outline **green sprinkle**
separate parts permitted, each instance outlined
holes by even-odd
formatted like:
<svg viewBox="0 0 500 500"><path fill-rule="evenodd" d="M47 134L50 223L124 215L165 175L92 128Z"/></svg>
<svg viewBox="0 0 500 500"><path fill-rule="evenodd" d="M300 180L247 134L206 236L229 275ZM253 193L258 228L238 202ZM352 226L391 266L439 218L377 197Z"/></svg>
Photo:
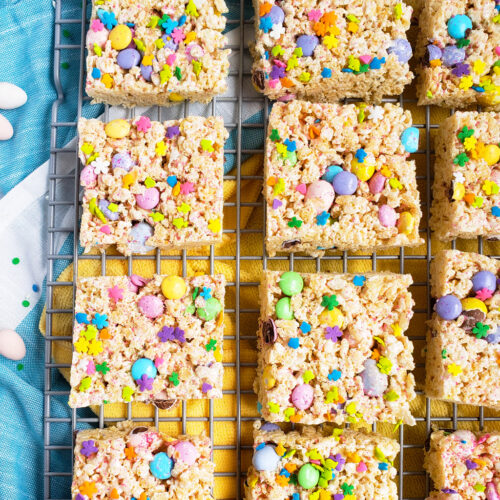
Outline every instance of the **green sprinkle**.
<svg viewBox="0 0 500 500"><path fill-rule="evenodd" d="M23 300L22 303L23 307L28 307L30 306L30 302L27 300Z"/></svg>
<svg viewBox="0 0 500 500"><path fill-rule="evenodd" d="M336 298L336 295L332 295L328 296L326 295L322 297L322 299L321 306L325 307L330 311L334 309L335 306L336 308L339 304Z"/></svg>
<svg viewBox="0 0 500 500"><path fill-rule="evenodd" d="M447 351L448 350L444 349L441 351L441 355L442 359L446 359L447 357Z"/></svg>
<svg viewBox="0 0 500 500"><path fill-rule="evenodd" d="M208 352L212 350L214 350L215 352L217 342L218 341L214 339L210 339L209 343L205 345L205 347L207 351Z"/></svg>
<svg viewBox="0 0 500 500"><path fill-rule="evenodd" d="M178 66L176 66L174 73L175 77L180 81L182 77L181 68Z"/></svg>
<svg viewBox="0 0 500 500"><path fill-rule="evenodd" d="M63 36L66 38L70 38L71 36L71 34L69 30L65 29L62 32Z"/></svg>
<svg viewBox="0 0 500 500"><path fill-rule="evenodd" d="M71 65L67 62L63 62L62 61L61 66L64 69L68 69L70 66Z"/></svg>
<svg viewBox="0 0 500 500"><path fill-rule="evenodd" d="M270 139L275 142L280 140L280 137L277 129L272 129L270 136Z"/></svg>
<svg viewBox="0 0 500 500"><path fill-rule="evenodd" d="M138 51L144 52L146 48L146 47L143 41L137 38L135 38L133 39L136 45Z"/></svg>
<svg viewBox="0 0 500 500"><path fill-rule="evenodd" d="M453 163L462 167L468 162L469 162L469 158L467 154L464 152L462 152L454 158Z"/></svg>
<svg viewBox="0 0 500 500"><path fill-rule="evenodd" d="M16 367L17 370L19 371L23 370L24 366L22 363L18 363Z"/></svg>
<svg viewBox="0 0 500 500"><path fill-rule="evenodd" d="M376 458L380 461L386 461L386 458L384 454L380 449L379 447L376 447L374 451L374 454Z"/></svg>
<svg viewBox="0 0 500 500"><path fill-rule="evenodd" d="M173 384L174 386L178 386L180 384L179 377L177 372L173 372L169 379Z"/></svg>
<svg viewBox="0 0 500 500"><path fill-rule="evenodd" d="M470 40L466 39L467 38L464 38L457 40L456 46L459 48L462 48L467 46L470 44Z"/></svg>
<svg viewBox="0 0 500 500"><path fill-rule="evenodd" d="M305 383L307 384L308 383L315 378L315 376L312 371L308 370L306 371L305 371L302 377L304 382Z"/></svg>
<svg viewBox="0 0 500 500"><path fill-rule="evenodd" d="M16 265L19 264L20 260L20 259L16 257L17 258L13 258L12 260L12 264Z"/></svg>

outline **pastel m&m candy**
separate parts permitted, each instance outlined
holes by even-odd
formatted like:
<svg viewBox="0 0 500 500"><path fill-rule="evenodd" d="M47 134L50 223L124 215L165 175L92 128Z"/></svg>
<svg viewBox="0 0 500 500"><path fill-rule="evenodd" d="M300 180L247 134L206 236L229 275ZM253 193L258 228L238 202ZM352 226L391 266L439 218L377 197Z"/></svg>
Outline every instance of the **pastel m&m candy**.
<svg viewBox="0 0 500 500"><path fill-rule="evenodd" d="M342 171L335 176L333 180L333 185L335 192L339 195L351 195L355 193L358 186L358 178L353 173L346 171Z"/></svg>
<svg viewBox="0 0 500 500"><path fill-rule="evenodd" d="M414 153L418 150L419 134L419 130L415 127L410 127L403 131L401 137L401 141L403 146L406 151L410 153Z"/></svg>
<svg viewBox="0 0 500 500"><path fill-rule="evenodd" d="M332 183L335 176L339 173L343 171L342 167L337 165L332 165L328 167L327 168L321 179L326 181Z"/></svg>
<svg viewBox="0 0 500 500"><path fill-rule="evenodd" d="M157 374L157 370L155 366L153 361L147 358L141 358L134 362L131 370L132 378L135 380L141 379L142 376L145 375L149 378L155 378Z"/></svg>
<svg viewBox="0 0 500 500"><path fill-rule="evenodd" d="M308 186L305 199L310 201L316 209L316 215L329 210L333 203L335 196L335 192L332 184L324 180L318 180L313 182Z"/></svg>
<svg viewBox="0 0 500 500"><path fill-rule="evenodd" d="M494 292L497 286L496 283L496 275L489 271L481 271L477 273L472 277L473 290L476 292L482 289L486 289Z"/></svg>
<svg viewBox="0 0 500 500"><path fill-rule="evenodd" d="M472 29L472 20L466 15L461 14L454 16L448 20L447 25L448 32L451 37L457 39L461 39L465 37L468 30Z"/></svg>
<svg viewBox="0 0 500 500"><path fill-rule="evenodd" d="M298 37L296 43L297 47L302 48L302 56L312 56L313 53L319 42L318 36L313 35L302 35Z"/></svg>
<svg viewBox="0 0 500 500"><path fill-rule="evenodd" d="M301 292L304 286L303 279L299 273L291 271L289 271L282 274L279 282L279 286L282 291L285 295L292 296L297 294Z"/></svg>
<svg viewBox="0 0 500 500"><path fill-rule="evenodd" d="M197 309L197 313L198 317L199 317L205 321L212 321L218 316L222 309L222 306L219 300L213 297L205 300L205 306Z"/></svg>
<svg viewBox="0 0 500 500"><path fill-rule="evenodd" d="M305 410L309 408L312 404L314 397L314 391L312 387L308 384L300 384L294 388L291 394L291 400L293 404L297 409L301 410Z"/></svg>
<svg viewBox="0 0 500 500"><path fill-rule="evenodd" d="M448 320L453 320L457 318L461 314L462 310L462 305L460 301L456 296L450 294L439 298L436 304L436 311L439 316L443 319Z"/></svg>
<svg viewBox="0 0 500 500"><path fill-rule="evenodd" d="M189 441L180 441L173 446L178 456L178 459L188 465L193 465L199 457L200 455L198 451L194 445Z"/></svg>
<svg viewBox="0 0 500 500"><path fill-rule="evenodd" d="M179 299L181 298L186 294L187 286L183 278L176 276L168 276L163 279L161 285L161 289L164 296L168 299Z"/></svg>
<svg viewBox="0 0 500 500"><path fill-rule="evenodd" d="M279 299L275 307L275 311L278 319L290 320L294 318L294 314L291 306L291 302L289 297L284 297Z"/></svg>
<svg viewBox="0 0 500 500"><path fill-rule="evenodd" d="M123 69L130 69L135 66L139 65L141 58L141 54L136 49L128 48L120 51L117 57L117 64Z"/></svg>
<svg viewBox="0 0 500 500"><path fill-rule="evenodd" d="M143 209L150 210L154 208L158 205L160 198L160 193L156 187L152 187L145 189L144 193L135 195L137 205Z"/></svg>

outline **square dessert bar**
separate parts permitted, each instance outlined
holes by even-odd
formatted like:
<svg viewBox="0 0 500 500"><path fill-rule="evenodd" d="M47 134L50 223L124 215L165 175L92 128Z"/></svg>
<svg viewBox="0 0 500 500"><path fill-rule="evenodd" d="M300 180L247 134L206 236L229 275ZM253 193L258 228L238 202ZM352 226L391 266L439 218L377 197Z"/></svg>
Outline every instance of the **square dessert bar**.
<svg viewBox="0 0 500 500"><path fill-rule="evenodd" d="M256 44L251 48L254 58L252 77L255 88L273 99L309 99L322 102L330 102L348 97L355 97L379 103L384 95L400 95L413 78L408 62L412 55L412 48L406 37L406 32L409 28L412 8L404 2L393 0L333 0L326 2L315 0L254 0L255 12Z"/></svg>
<svg viewBox="0 0 500 500"><path fill-rule="evenodd" d="M424 466L430 475L436 490L429 498L434 500L468 500L497 499L500 495L500 433L496 432L486 433L474 433L467 430L449 431L439 430L431 434L424 460Z"/></svg>
<svg viewBox="0 0 500 500"><path fill-rule="evenodd" d="M495 110L500 110L500 11L500 3L496 0L424 0L424 7L419 18L420 29L415 56L420 60L419 79L417 90L420 105L432 104L441 106L462 108L477 104Z"/></svg>
<svg viewBox="0 0 500 500"><path fill-rule="evenodd" d="M431 293L433 298L437 300L427 334L426 378L425 390L429 397L466 404L486 406L500 410L500 308L500 291L498 287L500 266L500 261L478 254L449 250L438 253L431 264Z"/></svg>
<svg viewBox="0 0 500 500"><path fill-rule="evenodd" d="M211 491L213 487L215 466L211 460L211 441L205 434L193 436L183 435L174 438L152 427L139 426L132 421L118 422L116 427L101 429L91 429L78 432L75 445L72 490L72 500L108 499L173 500L197 499L202 500L212 499Z"/></svg>
<svg viewBox="0 0 500 500"><path fill-rule="evenodd" d="M104 403L139 401L155 403L159 407L181 400L222 397L222 368L223 318L225 283L223 275L183 277L155 275L151 280L133 275L131 276L113 276L78 279L77 284L73 338L74 349L71 370L69 406L80 407Z"/></svg>
<svg viewBox="0 0 500 500"><path fill-rule="evenodd" d="M290 272L265 271L260 289L261 303L260 328L257 335L259 351L257 373L253 388L258 395L260 414L268 422L289 422L307 424L319 424L323 422L372 424L376 421L415 423L408 404L415 397L413 376L410 372L414 368L412 343L404 334L412 315L413 300L408 289L412 282L411 276L388 273L369 273L365 275L335 274L302 274Z"/></svg>
<svg viewBox="0 0 500 500"><path fill-rule="evenodd" d="M208 103L214 96L225 92L227 87L226 79L229 69L229 50L223 49L227 41L223 33L227 20L222 14L228 11L224 0L150 0L143 1L129 0L114 0L100 1L94 0L89 30L86 37L87 57L86 92L94 101L126 106L143 105L166 105L186 99Z"/></svg>
<svg viewBox="0 0 500 500"><path fill-rule="evenodd" d="M481 236L497 238L500 233L500 113L457 112L441 124L436 140L436 157L430 225L440 240L449 240L455 238L474 238Z"/></svg>
<svg viewBox="0 0 500 500"><path fill-rule="evenodd" d="M408 160L409 152L417 151L419 130L411 125L411 113L395 105L373 106L362 103L345 105L312 103L296 100L289 103L275 103L270 116L265 155L265 196L267 204L267 221L266 244L268 253L273 256L277 251L292 252L304 252L316 256L333 247L342 250L369 250L403 246L417 246L423 243L418 231L421 215L414 162Z"/></svg>
<svg viewBox="0 0 500 500"><path fill-rule="evenodd" d="M169 250L212 244L222 240L224 143L228 135L221 118L191 117L159 123L142 116L131 120L114 120L106 124L98 120L80 119L78 127L79 135L79 156L83 166L79 182L84 187L80 242L87 252L94 246L102 250L114 244L122 254L143 253L157 248Z"/></svg>
<svg viewBox="0 0 500 500"><path fill-rule="evenodd" d="M397 489L394 479L397 472L392 463L399 452L399 445L395 440L373 433L368 434L351 430L303 427L301 432L295 430L285 434L276 424L257 421L254 425L254 454L245 485L247 500L298 500L303 499L326 500L382 499L397 500Z"/></svg>

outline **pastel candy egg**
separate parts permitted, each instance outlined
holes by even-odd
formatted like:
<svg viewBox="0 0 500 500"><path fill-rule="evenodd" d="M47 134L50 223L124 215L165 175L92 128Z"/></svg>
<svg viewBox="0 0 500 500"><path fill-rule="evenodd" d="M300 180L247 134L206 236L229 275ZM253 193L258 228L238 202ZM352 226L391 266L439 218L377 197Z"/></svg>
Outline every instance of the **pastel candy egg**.
<svg viewBox="0 0 500 500"><path fill-rule="evenodd" d="M387 227L395 227L398 217L397 213L393 208L388 205L384 204L379 207L378 218L382 226Z"/></svg>
<svg viewBox="0 0 500 500"><path fill-rule="evenodd" d="M486 496L486 500L500 500L500 495L494 482L489 482L486 484L486 488L485 492Z"/></svg>
<svg viewBox="0 0 500 500"><path fill-rule="evenodd" d="M0 114L0 140L7 140L11 138L13 136L14 132L13 128L11 124L7 118Z"/></svg>
<svg viewBox="0 0 500 500"><path fill-rule="evenodd" d="M0 82L0 109L14 109L24 105L27 101L27 95L25 91L19 87L11 83L7 82Z"/></svg>
<svg viewBox="0 0 500 500"><path fill-rule="evenodd" d="M298 37L296 42L296 46L302 48L302 56L312 56L314 50L318 44L319 40L317 36L313 35L302 35Z"/></svg>
<svg viewBox="0 0 500 500"><path fill-rule="evenodd" d="M343 325L344 317L340 309L335 307L331 310L326 309L320 314L319 318L320 324L327 325L331 327L337 326L341 329Z"/></svg>
<svg viewBox="0 0 500 500"><path fill-rule="evenodd" d="M335 192L339 195L351 195L355 193L358 186L358 181L357 177L353 173L346 171L342 171L335 176L333 180L333 185Z"/></svg>
<svg viewBox="0 0 500 500"><path fill-rule="evenodd" d="M294 314L291 305L291 301L289 297L284 297L279 299L275 307L275 311L278 319L290 320L294 318Z"/></svg>
<svg viewBox="0 0 500 500"><path fill-rule="evenodd" d="M282 291L285 295L292 296L298 294L302 291L304 285L302 276L298 272L289 271L282 274L279 282L279 286Z"/></svg>
<svg viewBox="0 0 500 500"><path fill-rule="evenodd" d="M459 299L455 295L449 294L439 298L436 303L436 311L439 317L445 320L453 320L457 318L462 312L462 305Z"/></svg>
<svg viewBox="0 0 500 500"><path fill-rule="evenodd" d="M110 204L109 200L101 199L98 203L99 208L107 219L110 220L114 221L118 220L120 216L118 212L117 211L113 211L108 208Z"/></svg>
<svg viewBox="0 0 500 500"><path fill-rule="evenodd" d="M158 204L160 199L160 194L159 190L155 187L151 187L146 189L143 194L136 194L135 196L137 204L140 208L148 210L155 208Z"/></svg>
<svg viewBox="0 0 500 500"><path fill-rule="evenodd" d="M466 56L464 49L459 48L454 45L447 45L443 50L442 60L444 65L448 67L451 67L464 61Z"/></svg>
<svg viewBox="0 0 500 500"><path fill-rule="evenodd" d="M178 460L190 466L194 464L200 455L196 447L189 441L180 441L173 446L176 451L178 456Z"/></svg>
<svg viewBox="0 0 500 500"><path fill-rule="evenodd" d="M427 52L429 61L441 59L442 55L442 51L440 47L439 47L435 45L431 44L427 46Z"/></svg>
<svg viewBox="0 0 500 500"><path fill-rule="evenodd" d="M108 39L109 33L107 29L103 28L99 31L94 31L91 29L87 32L86 39L86 46L89 48L93 48L95 43L102 48L105 44Z"/></svg>
<svg viewBox="0 0 500 500"><path fill-rule="evenodd" d="M274 5L271 9L269 13L264 16L265 17L269 17L274 25L278 25L283 23L285 16L283 9L277 5Z"/></svg>
<svg viewBox="0 0 500 500"><path fill-rule="evenodd" d="M146 245L146 241L153 235L154 231L151 225L145 222L140 222L131 227L129 235L129 249L134 253L144 253L152 250L155 248L152 246Z"/></svg>
<svg viewBox="0 0 500 500"><path fill-rule="evenodd" d="M319 480L320 474L319 470L314 467L309 463L305 463L300 469L298 475L298 481L301 487L305 489L309 489L313 488L317 485Z"/></svg>
<svg viewBox="0 0 500 500"><path fill-rule="evenodd" d="M398 229L399 233L409 235L414 231L415 221L413 215L409 212L405 211L400 214L398 222Z"/></svg>
<svg viewBox="0 0 500 500"><path fill-rule="evenodd" d="M394 53L398 59L401 64L407 63L411 58L413 54L411 44L405 39L394 39L391 43L387 50L388 54Z"/></svg>
<svg viewBox="0 0 500 500"><path fill-rule="evenodd" d="M307 191L305 197L306 200L310 200L315 208L317 215L324 211L328 211L332 205L335 197L335 193L334 189L330 183L324 180L315 181L308 186Z"/></svg>
<svg viewBox="0 0 500 500"><path fill-rule="evenodd" d="M218 316L222 309L222 306L219 300L213 297L206 300L203 308L198 308L197 313L198 317L199 317L205 321L212 321Z"/></svg>
<svg viewBox="0 0 500 500"><path fill-rule="evenodd" d="M141 59L141 55L137 49L131 48L127 48L119 52L116 60L118 65L123 69L130 69L135 66L139 65Z"/></svg>
<svg viewBox="0 0 500 500"><path fill-rule="evenodd" d="M130 125L128 121L121 119L116 119L107 123L105 127L105 132L108 137L115 139L120 139L125 137L129 134L130 130Z"/></svg>
<svg viewBox="0 0 500 500"><path fill-rule="evenodd" d="M418 150L419 134L419 130L415 127L410 127L403 131L401 137L401 141L403 146L406 151L410 153L414 153Z"/></svg>
<svg viewBox="0 0 500 500"><path fill-rule="evenodd" d="M447 25L448 32L451 37L455 39L460 39L465 38L468 30L472 29L472 20L466 15L461 14L454 16L448 20Z"/></svg>
<svg viewBox="0 0 500 500"><path fill-rule="evenodd" d="M138 380L142 378L143 375L145 375L149 378L155 378L157 375L157 370L155 366L153 361L147 358L141 358L134 362L132 366L131 372L133 380Z"/></svg>
<svg viewBox="0 0 500 500"><path fill-rule="evenodd" d="M489 313L488 312L487 308L483 301L480 300L476 298L469 298L471 297L463 299L462 298L461 303L462 307L465 311L477 309L481 311L485 314Z"/></svg>
<svg viewBox="0 0 500 500"><path fill-rule="evenodd" d="M351 170L357 177L361 181L365 182L369 180L373 176L375 169L374 165L369 165L365 163L359 163L355 158L351 164Z"/></svg>
<svg viewBox="0 0 500 500"><path fill-rule="evenodd" d="M172 275L164 278L161 284L161 288L162 292L167 299L173 299L173 300L182 298L185 294L187 289L186 283L182 277Z"/></svg>
<svg viewBox="0 0 500 500"><path fill-rule="evenodd" d="M144 79L149 82L151 81L151 77L153 70L153 66L151 65L146 66L146 65L141 64L140 68L141 74Z"/></svg>
<svg viewBox="0 0 500 500"><path fill-rule="evenodd" d="M275 446L268 444L259 449L255 451L252 460L253 465L257 471L273 471L277 468L279 463L281 459L279 455L275 452Z"/></svg>
<svg viewBox="0 0 500 500"><path fill-rule="evenodd" d="M132 40L132 33L131 29L127 26L123 24L119 24L113 28L109 34L109 39L111 43L112 48L116 50L122 50L128 47Z"/></svg>
<svg viewBox="0 0 500 500"><path fill-rule="evenodd" d="M494 165L500 161L500 147L494 144L490 144L492 145L487 145L484 149L483 158L487 163L490 167Z"/></svg>
<svg viewBox="0 0 500 500"><path fill-rule="evenodd" d="M477 273L472 277L473 290L476 292L482 289L487 289L494 292L496 289L497 284L496 283L496 275L489 271L481 271Z"/></svg>
<svg viewBox="0 0 500 500"><path fill-rule="evenodd" d="M147 317L151 319L157 318L162 314L164 310L164 306L162 300L158 297L154 295L145 295L139 299L138 306L142 314Z"/></svg>
<svg viewBox="0 0 500 500"><path fill-rule="evenodd" d="M383 191L386 181L386 177L382 174L380 172L376 172L371 178L369 181L369 189L372 194L377 194Z"/></svg>
<svg viewBox="0 0 500 500"><path fill-rule="evenodd" d="M276 381L274 377L272 375L272 367L268 364L264 369L262 374L262 378L264 385L268 390L272 389L275 385Z"/></svg>
<svg viewBox="0 0 500 500"><path fill-rule="evenodd" d="M13 330L8 329L0 330L0 354L9 359L17 361L23 358L26 353L26 349L25 344L22 338L18 333Z"/></svg>
<svg viewBox="0 0 500 500"><path fill-rule="evenodd" d="M364 363L364 370L359 374L362 380L364 393L371 397L377 397L382 395L388 387L388 375L381 373L377 366L377 362L373 359L367 359Z"/></svg>
<svg viewBox="0 0 500 500"><path fill-rule="evenodd" d="M150 463L150 470L153 476L161 480L169 479L171 477L171 473L173 466L173 461L165 452L161 452L156 454L154 458Z"/></svg>
<svg viewBox="0 0 500 500"><path fill-rule="evenodd" d="M294 388L291 394L291 399L292 403L297 409L301 410L305 410L309 408L312 404L314 397L314 391L312 387L308 384L300 384Z"/></svg>
<svg viewBox="0 0 500 500"><path fill-rule="evenodd" d="M92 166L90 165L86 165L82 170L80 176L80 180L82 185L84 185L88 187L94 187L96 183L97 179L97 176Z"/></svg>
<svg viewBox="0 0 500 500"><path fill-rule="evenodd" d="M488 334L485 339L488 343L492 344L496 344L500 343L500 328L498 325L497 328L495 331L495 332Z"/></svg>
<svg viewBox="0 0 500 500"><path fill-rule="evenodd" d="M337 165L332 165L327 168L325 172L321 178L322 179L328 182L332 183L335 176L339 173L343 171L342 167Z"/></svg>
<svg viewBox="0 0 500 500"><path fill-rule="evenodd" d="M276 430L280 430L280 427L276 424L269 422L264 422L261 426L260 430L261 430L265 432L271 432Z"/></svg>
<svg viewBox="0 0 500 500"><path fill-rule="evenodd" d="M115 154L112 158L112 168L119 168L129 172L133 165L133 160L128 152L122 152Z"/></svg>

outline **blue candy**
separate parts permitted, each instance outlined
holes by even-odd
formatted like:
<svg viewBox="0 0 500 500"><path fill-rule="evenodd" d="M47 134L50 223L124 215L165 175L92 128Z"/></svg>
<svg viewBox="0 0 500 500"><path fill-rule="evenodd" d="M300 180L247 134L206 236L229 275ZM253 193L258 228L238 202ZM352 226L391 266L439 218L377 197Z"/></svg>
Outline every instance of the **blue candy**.
<svg viewBox="0 0 500 500"><path fill-rule="evenodd" d="M270 445L265 445L262 449L256 450L253 456L252 461L253 465L257 471L271 471L275 470L278 466L280 459L279 455L275 451L274 446Z"/></svg>
<svg viewBox="0 0 500 500"><path fill-rule="evenodd" d="M150 470L153 476L161 480L167 479L171 477L171 473L173 466L173 461L165 452L161 452L156 454L153 460L150 464Z"/></svg>
<svg viewBox="0 0 500 500"><path fill-rule="evenodd" d="M497 328L495 332L487 335L487 336L485 339L488 343L493 344L495 344L500 343L500 327L497 326Z"/></svg>
<svg viewBox="0 0 500 500"><path fill-rule="evenodd" d="M341 167L337 165L332 165L327 168L325 173L321 178L322 180L326 180L328 182L332 183L335 176L339 173L343 171L342 167Z"/></svg>
<svg viewBox="0 0 500 500"><path fill-rule="evenodd" d="M410 153L414 153L418 150L419 134L419 130L415 127L410 127L403 131L401 137L401 141L406 151Z"/></svg>
<svg viewBox="0 0 500 500"><path fill-rule="evenodd" d="M174 188L177 183L177 177L174 175L172 175L167 177L167 183L170 187Z"/></svg>
<svg viewBox="0 0 500 500"><path fill-rule="evenodd" d="M147 358L141 358L134 362L132 366L131 372L133 380L139 380L145 374L149 378L155 378L157 374L157 370L155 366L153 361Z"/></svg>
<svg viewBox="0 0 500 500"><path fill-rule="evenodd" d="M457 15L448 20L447 24L448 32L451 37L455 39L461 39L465 37L467 30L472 29L472 20L466 15L460 14L462 15Z"/></svg>

